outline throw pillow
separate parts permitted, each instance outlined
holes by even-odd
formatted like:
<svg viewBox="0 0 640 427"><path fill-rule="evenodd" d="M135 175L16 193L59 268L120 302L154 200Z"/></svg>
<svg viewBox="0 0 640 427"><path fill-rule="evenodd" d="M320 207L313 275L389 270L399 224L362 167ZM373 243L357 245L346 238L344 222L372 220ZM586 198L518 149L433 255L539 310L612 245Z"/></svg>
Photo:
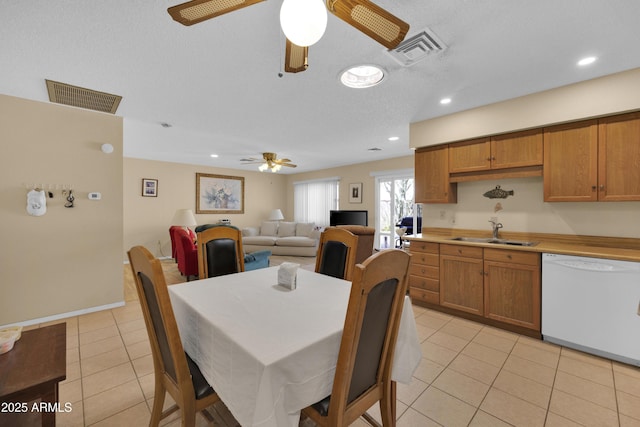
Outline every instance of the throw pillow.
<svg viewBox="0 0 640 427"><path fill-rule="evenodd" d="M277 235L278 223L276 222L263 222L260 229L260 235L263 236L275 236Z"/></svg>
<svg viewBox="0 0 640 427"><path fill-rule="evenodd" d="M286 237L295 236L296 230L296 223L294 222L281 222L278 227L277 236L280 237Z"/></svg>
<svg viewBox="0 0 640 427"><path fill-rule="evenodd" d="M315 224L315 223L297 223L296 228L296 236L302 236L309 237L314 228Z"/></svg>

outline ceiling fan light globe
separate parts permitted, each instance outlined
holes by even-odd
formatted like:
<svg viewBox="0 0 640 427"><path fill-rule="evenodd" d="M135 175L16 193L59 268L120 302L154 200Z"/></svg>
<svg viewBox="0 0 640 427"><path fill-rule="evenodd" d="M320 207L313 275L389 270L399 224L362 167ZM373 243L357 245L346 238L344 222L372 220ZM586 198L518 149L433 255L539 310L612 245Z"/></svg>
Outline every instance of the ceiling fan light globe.
<svg viewBox="0 0 640 427"><path fill-rule="evenodd" d="M280 13L280 20L282 29L286 37L295 45L304 47L313 45L322 37L326 29L327 23L327 11L323 0L284 0Z"/></svg>
<svg viewBox="0 0 640 427"><path fill-rule="evenodd" d="M262 163L264 164L261 164L258 168L260 172L265 172L263 171L267 170L268 166L266 163Z"/></svg>

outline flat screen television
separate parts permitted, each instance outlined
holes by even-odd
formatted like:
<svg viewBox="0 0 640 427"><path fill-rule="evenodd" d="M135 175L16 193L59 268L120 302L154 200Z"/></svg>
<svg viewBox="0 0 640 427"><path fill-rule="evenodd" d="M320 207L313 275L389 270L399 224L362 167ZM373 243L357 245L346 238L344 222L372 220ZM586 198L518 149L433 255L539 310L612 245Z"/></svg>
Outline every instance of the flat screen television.
<svg viewBox="0 0 640 427"><path fill-rule="evenodd" d="M368 210L330 210L330 226L345 225L357 225L368 226Z"/></svg>

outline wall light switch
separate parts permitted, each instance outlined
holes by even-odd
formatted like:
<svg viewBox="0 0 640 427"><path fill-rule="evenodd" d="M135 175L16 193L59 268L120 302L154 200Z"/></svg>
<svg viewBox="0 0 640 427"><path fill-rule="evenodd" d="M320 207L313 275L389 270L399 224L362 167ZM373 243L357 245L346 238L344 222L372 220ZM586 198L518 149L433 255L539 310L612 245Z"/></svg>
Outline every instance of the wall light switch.
<svg viewBox="0 0 640 427"><path fill-rule="evenodd" d="M91 200L101 200L101 193L97 192L92 192L88 194L88 198Z"/></svg>

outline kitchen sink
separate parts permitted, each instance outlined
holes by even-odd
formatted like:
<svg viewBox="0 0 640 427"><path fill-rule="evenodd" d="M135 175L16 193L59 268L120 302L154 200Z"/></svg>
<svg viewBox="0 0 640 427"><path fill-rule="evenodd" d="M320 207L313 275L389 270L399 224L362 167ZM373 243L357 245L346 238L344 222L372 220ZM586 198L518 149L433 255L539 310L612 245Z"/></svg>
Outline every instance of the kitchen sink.
<svg viewBox="0 0 640 427"><path fill-rule="evenodd" d="M484 238L466 237L455 237L450 240L459 241L477 243L484 243L505 245L518 246L535 246L538 242L525 241L505 239Z"/></svg>

